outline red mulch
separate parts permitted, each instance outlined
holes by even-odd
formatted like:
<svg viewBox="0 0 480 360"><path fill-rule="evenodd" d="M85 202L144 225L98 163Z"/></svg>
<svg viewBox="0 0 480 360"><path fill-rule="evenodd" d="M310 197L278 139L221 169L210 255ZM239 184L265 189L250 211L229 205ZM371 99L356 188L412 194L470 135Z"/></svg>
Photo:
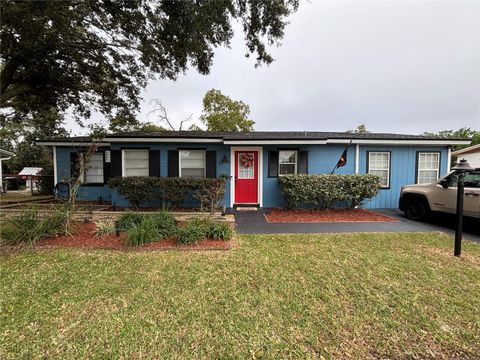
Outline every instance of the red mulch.
<svg viewBox="0 0 480 360"><path fill-rule="evenodd" d="M305 209L297 210L275 209L271 209L265 216L268 223L295 223L318 222L396 222L398 219L371 211L364 209L343 209L321 210L315 210Z"/></svg>
<svg viewBox="0 0 480 360"><path fill-rule="evenodd" d="M173 239L167 239L137 247L129 247L124 245L123 240L126 235L122 232L119 237L112 235L97 237L94 236L95 227L95 223L78 223L75 226L73 235L61 235L42 240L37 243L37 247L60 247L64 248L75 247L123 250L166 250L170 249L193 250L227 250L231 248L231 242L205 239L194 245L176 245Z"/></svg>

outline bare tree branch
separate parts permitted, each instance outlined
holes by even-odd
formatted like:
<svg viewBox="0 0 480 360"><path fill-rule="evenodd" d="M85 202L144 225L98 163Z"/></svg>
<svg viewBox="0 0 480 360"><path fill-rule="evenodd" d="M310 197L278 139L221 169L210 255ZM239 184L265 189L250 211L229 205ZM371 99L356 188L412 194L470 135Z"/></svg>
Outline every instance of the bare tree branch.
<svg viewBox="0 0 480 360"><path fill-rule="evenodd" d="M160 100L156 99L152 99L149 104L155 104L155 108L152 110L148 112L147 116L152 113L157 115L160 123L166 123L168 126L172 131L176 131L177 130L171 120L169 119L166 107L163 104ZM194 114L190 114L187 118L181 121L179 126L178 131L182 131L183 125L185 123L192 121L193 115Z"/></svg>
<svg viewBox="0 0 480 360"><path fill-rule="evenodd" d="M182 129L183 124L192 120L193 114L190 114L186 119L181 121L180 124L179 131L183 130Z"/></svg>

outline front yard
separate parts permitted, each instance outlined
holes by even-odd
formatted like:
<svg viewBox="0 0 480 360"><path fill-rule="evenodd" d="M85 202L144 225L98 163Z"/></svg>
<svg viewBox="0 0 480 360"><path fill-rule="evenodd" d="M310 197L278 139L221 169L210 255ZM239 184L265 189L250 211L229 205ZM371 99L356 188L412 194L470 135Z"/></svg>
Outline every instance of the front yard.
<svg viewBox="0 0 480 360"><path fill-rule="evenodd" d="M0 279L1 308L0 317L0 359L60 358L65 359L88 358L305 358L349 358L480 358L480 245L464 243L464 257L452 257L452 238L436 234L269 235L241 236L232 251L222 252L179 251L159 252L71 249L65 250L30 250L2 255Z"/></svg>

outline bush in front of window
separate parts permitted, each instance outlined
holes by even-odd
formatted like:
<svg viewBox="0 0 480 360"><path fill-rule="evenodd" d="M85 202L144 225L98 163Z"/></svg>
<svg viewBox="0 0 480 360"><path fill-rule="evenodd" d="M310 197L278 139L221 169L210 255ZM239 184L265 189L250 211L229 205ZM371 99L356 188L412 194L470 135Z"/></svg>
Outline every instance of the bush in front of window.
<svg viewBox="0 0 480 360"><path fill-rule="evenodd" d="M109 186L117 191L129 201L133 208L137 209L147 201L154 198L154 194L153 190L156 184L156 178L152 177L140 176L131 176L127 177L116 177L109 180Z"/></svg>
<svg viewBox="0 0 480 360"><path fill-rule="evenodd" d="M337 174L300 174L296 175L286 175L278 178L287 209L305 206L310 206L315 208L328 209L334 208L337 203L344 201L348 203L352 208L361 204L364 200L372 198L377 195L380 187L380 180L379 176L368 174L353 174L349 175Z"/></svg>
<svg viewBox="0 0 480 360"><path fill-rule="evenodd" d="M198 201L201 209L212 212L218 209L219 203L223 198L225 193L226 177L214 178L162 178L138 176L140 177L120 177L112 178L109 182L109 186L116 190L129 201L132 206L137 209L150 200L159 200L163 208L175 208L180 206L185 203L188 199L193 199Z"/></svg>

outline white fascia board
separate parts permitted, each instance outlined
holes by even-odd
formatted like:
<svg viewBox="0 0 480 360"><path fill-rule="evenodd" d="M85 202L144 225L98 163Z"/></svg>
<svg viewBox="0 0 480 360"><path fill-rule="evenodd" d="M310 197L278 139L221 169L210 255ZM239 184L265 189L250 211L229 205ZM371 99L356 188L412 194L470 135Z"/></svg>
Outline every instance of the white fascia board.
<svg viewBox="0 0 480 360"><path fill-rule="evenodd" d="M302 145L303 144L325 144L328 142L325 140L227 140L223 142L226 145L286 145L290 144L294 145L298 144Z"/></svg>
<svg viewBox="0 0 480 360"><path fill-rule="evenodd" d="M470 140L389 140L357 139L353 139L352 144L362 144L385 145L466 145L470 143ZM327 144L343 144L350 143L350 139L331 139L327 140Z"/></svg>
<svg viewBox="0 0 480 360"><path fill-rule="evenodd" d="M40 141L36 141L35 144L41 146L68 146L66 147L73 146L90 146L93 144L90 142L62 142L48 141L44 142ZM102 143L97 143L98 146L110 146L110 143L104 142L100 142Z"/></svg>
<svg viewBox="0 0 480 360"><path fill-rule="evenodd" d="M116 143L120 142L125 143L221 143L224 141L220 138L128 138L130 137L124 138L109 138L107 137L102 140Z"/></svg>
<svg viewBox="0 0 480 360"><path fill-rule="evenodd" d="M472 152L475 152L475 150L479 150L480 152L480 144L476 145L475 145L462 149L452 152L451 156L452 155L455 156Z"/></svg>

